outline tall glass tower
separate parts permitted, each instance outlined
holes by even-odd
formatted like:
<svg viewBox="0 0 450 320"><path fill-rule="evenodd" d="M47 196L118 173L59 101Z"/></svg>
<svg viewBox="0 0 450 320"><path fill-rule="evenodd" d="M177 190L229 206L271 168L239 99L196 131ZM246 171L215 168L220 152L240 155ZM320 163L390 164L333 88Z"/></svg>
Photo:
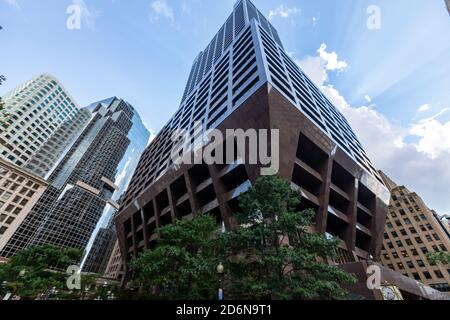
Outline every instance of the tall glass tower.
<svg viewBox="0 0 450 320"><path fill-rule="evenodd" d="M158 238L157 228L178 219L194 217L202 213L212 213L228 230L236 226L233 215L238 209L238 197L249 188L260 175L261 167L236 159L235 163L226 165L199 164L175 166L171 160L171 151L178 146L172 139L173 130L183 129L195 136L200 122L203 130L215 128L224 132L228 129L279 129L281 154L279 175L301 191L303 197L300 209L313 208L316 213L314 230L341 239L337 264L367 259L368 255L379 256L389 193L377 171L372 164L356 135L345 118L340 112L287 54L277 31L249 0L240 0L235 4L233 12L212 40L194 61L179 108L144 153L123 202L117 220L117 228L123 258L126 262L146 248L153 248ZM245 150L237 150L239 155L245 154Z"/></svg>
<svg viewBox="0 0 450 320"><path fill-rule="evenodd" d="M90 115L85 111L80 110L73 99L58 80L49 74L42 74L25 83L8 93L3 98L5 105L5 110L8 114L8 121L0 129L0 157L26 169L42 178L46 177L62 155L70 143L89 121Z"/></svg>
<svg viewBox="0 0 450 320"><path fill-rule="evenodd" d="M1 248L0 255L7 257L14 255L17 251L31 246L48 244L85 250L88 245L90 239L94 237L101 219L108 220L119 207L117 203L128 183L127 176L131 175L139 158L140 154L147 144L149 134L143 125L139 116L131 105L123 100L115 97L92 104L82 110L89 115L89 122L64 153L63 157L52 170L48 178L49 186L45 192L26 217L6 244Z"/></svg>

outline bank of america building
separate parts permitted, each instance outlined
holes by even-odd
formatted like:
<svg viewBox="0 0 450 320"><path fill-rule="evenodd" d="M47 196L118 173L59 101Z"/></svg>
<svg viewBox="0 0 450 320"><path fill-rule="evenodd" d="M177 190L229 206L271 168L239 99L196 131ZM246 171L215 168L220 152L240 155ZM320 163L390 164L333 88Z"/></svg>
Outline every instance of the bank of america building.
<svg viewBox="0 0 450 320"><path fill-rule="evenodd" d="M117 226L123 256L126 262L146 248L153 248L159 236L156 229L177 219L190 218L203 213L211 213L228 229L235 227L233 214L238 208L238 198L260 175L260 166L248 164L238 158L230 165L211 165L201 164L174 166L171 159L171 152L175 145L171 138L175 129L185 129L194 137L198 131L194 124L201 122L203 129L280 129L280 175L301 191L303 197L300 209L313 208L316 212L314 231L333 235L341 240L337 263L347 263L366 259L370 256L379 256L389 193L346 119L302 71L287 54L276 30L250 1L242 0L235 4L233 12L206 48L194 61L179 108L144 153L120 209Z"/></svg>

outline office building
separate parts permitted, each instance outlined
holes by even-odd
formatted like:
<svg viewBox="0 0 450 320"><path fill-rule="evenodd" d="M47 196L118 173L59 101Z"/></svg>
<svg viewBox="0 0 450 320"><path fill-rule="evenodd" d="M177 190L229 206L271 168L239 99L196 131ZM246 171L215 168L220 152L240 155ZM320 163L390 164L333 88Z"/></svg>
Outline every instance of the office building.
<svg viewBox="0 0 450 320"><path fill-rule="evenodd" d="M63 247L78 248L86 251L90 240L95 237L95 232L102 220L108 221L112 217L107 214L112 213L119 207L116 201L121 197L118 193L125 189L129 179L127 168L133 168L133 161L138 161L140 155L139 150L134 150L134 139L139 140L136 145L147 145L148 133L133 107L123 100L115 97L92 104L82 110L90 115L89 122L80 133L53 170L48 179L48 187L8 241L0 247L0 256L10 257L22 249L37 245L53 245Z"/></svg>
<svg viewBox="0 0 450 320"><path fill-rule="evenodd" d="M380 173L391 191L391 199L387 216L386 223L381 261L383 265L404 275L421 282L437 290L444 292L450 292L450 265L443 265L441 264L433 265L429 263L427 255L430 253L443 251L448 252L450 249L450 240L446 231L436 218L435 213L429 209L420 197L414 192L409 191L405 186L397 186L386 174Z"/></svg>
<svg viewBox="0 0 450 320"><path fill-rule="evenodd" d="M201 123L202 131L215 128L223 132L227 129L279 129L280 163L279 175L301 191L303 198L299 209L312 208L316 211L314 231L335 236L340 239L338 264L366 260L369 256L378 257L380 253L389 193L348 122L338 110L286 53L277 31L249 0L237 1L232 13L206 48L195 58L179 108L143 154L121 206L116 222L119 241L125 265L142 250L154 247L158 237L157 228L168 224L177 219L191 218L202 213L210 213L216 217L217 223L229 230L236 226L233 215L238 209L238 198L260 175L262 166L248 163L241 158L247 151L238 148L236 160L229 165L207 163L174 165L170 153L179 146L171 138L175 129L185 129L194 136L197 130L196 123Z"/></svg>
<svg viewBox="0 0 450 320"><path fill-rule="evenodd" d="M28 170L41 178L45 178L56 164L70 144L89 121L89 114L80 111L76 103L58 80L50 75L42 74L23 84L6 94L3 98L5 105L5 111L9 114L8 120L0 129L0 157Z"/></svg>
<svg viewBox="0 0 450 320"><path fill-rule="evenodd" d="M39 177L21 168L6 160L0 158L0 247L2 247L15 231L47 188L47 182Z"/></svg>
<svg viewBox="0 0 450 320"><path fill-rule="evenodd" d="M122 280L124 275L124 267L122 257L118 240L116 238L112 252L107 265L105 273L105 277L113 279Z"/></svg>

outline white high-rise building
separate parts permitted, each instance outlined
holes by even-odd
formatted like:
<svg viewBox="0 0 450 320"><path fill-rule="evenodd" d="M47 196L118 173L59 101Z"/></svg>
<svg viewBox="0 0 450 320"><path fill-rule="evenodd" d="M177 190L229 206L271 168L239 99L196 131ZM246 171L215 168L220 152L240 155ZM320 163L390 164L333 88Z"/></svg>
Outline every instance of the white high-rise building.
<svg viewBox="0 0 450 320"><path fill-rule="evenodd" d="M5 111L8 115L7 120L0 128L0 157L28 170L41 177L48 175L71 142L86 124L90 118L90 113L81 111L74 100L68 93L57 79L50 75L42 74L12 90L3 97L5 104Z"/></svg>

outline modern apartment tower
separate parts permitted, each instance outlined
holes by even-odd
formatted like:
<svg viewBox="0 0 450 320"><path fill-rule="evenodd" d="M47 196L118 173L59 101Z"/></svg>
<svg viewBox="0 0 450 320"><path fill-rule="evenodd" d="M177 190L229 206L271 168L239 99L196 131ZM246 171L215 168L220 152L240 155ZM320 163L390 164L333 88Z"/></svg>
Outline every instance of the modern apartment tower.
<svg viewBox="0 0 450 320"><path fill-rule="evenodd" d="M314 231L333 235L341 240L339 258L335 263L344 263L367 259L371 255L375 257L380 255L386 210L389 200L389 193L349 124L340 112L300 69L285 51L277 31L249 0L241 0L235 4L233 12L208 45L195 59L179 109L144 152L120 209L116 224L123 258L126 263L144 249L153 248L158 238L157 228L170 223L176 219L191 218L203 213L211 213L229 230L236 226L233 215L238 209L238 198L261 174L261 166L247 163L241 156L247 152L237 145L238 156L232 164L211 164L173 165L171 152L178 147L171 135L176 129L184 129L196 136L199 122L203 131L215 128L223 132L227 129L279 129L280 162L279 175L301 191L303 197L300 209L313 208L316 212Z"/></svg>
<svg viewBox="0 0 450 320"><path fill-rule="evenodd" d="M397 272L421 282L437 290L444 292L450 292L450 265L444 265L440 264L434 265L430 264L427 255L434 252L450 252L450 240L447 232L444 227L436 217L434 212L428 208L421 198L414 192L409 191L405 186L398 186L385 174L381 172L382 177L386 181L386 185L391 189L391 200L386 221L386 227L381 260L384 265Z"/></svg>
<svg viewBox="0 0 450 320"><path fill-rule="evenodd" d="M127 174L132 174L128 171L139 158L140 151L132 141L138 140L137 144L143 150L147 143L148 133L133 107L123 100L114 97L93 104L81 110L89 115L88 123L69 147L51 173L47 180L49 185L46 190L7 242L0 247L0 255L4 257L10 257L22 249L35 245L43 245L48 244L63 247L86 249L91 238L95 238L95 232L101 219L107 220L112 219L106 213L113 213L118 207L117 201L120 196L116 193L125 190L127 183Z"/></svg>
<svg viewBox="0 0 450 320"><path fill-rule="evenodd" d="M90 115L85 112L81 112L73 99L58 80L51 75L43 74L36 77L6 94L3 98L5 105L5 110L8 114L7 121L0 128L0 157L28 170L42 178L46 177L62 155L70 143L88 122Z"/></svg>

